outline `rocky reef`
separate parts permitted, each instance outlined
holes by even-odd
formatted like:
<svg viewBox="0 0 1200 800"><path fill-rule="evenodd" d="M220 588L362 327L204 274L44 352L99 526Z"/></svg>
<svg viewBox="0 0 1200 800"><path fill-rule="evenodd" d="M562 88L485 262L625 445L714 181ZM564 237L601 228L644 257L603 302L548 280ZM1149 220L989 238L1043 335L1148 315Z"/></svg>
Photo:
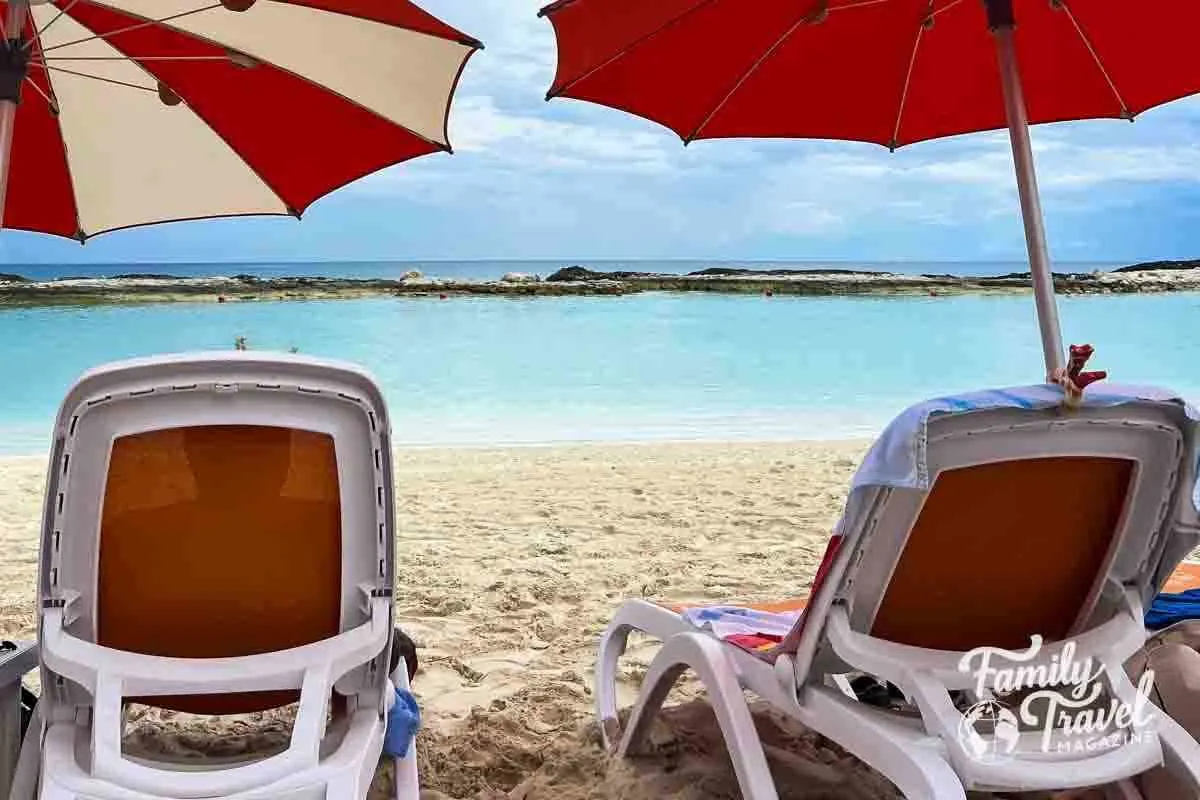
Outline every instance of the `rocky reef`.
<svg viewBox="0 0 1200 800"><path fill-rule="evenodd" d="M260 278L246 273L225 277L179 277L158 273L132 273L103 278L65 278L38 282L17 274L0 273L0 305L77 305L184 301L201 302L230 302L292 299L329 299L374 296L425 296L442 299L462 295L532 296L621 295L650 291L780 294L819 296L856 295L894 296L1022 293L1030 290L1029 273L1015 273L990 277L967 277L944 274L913 275L839 268L778 269L767 270L715 267L682 275L625 271L597 272L578 266L567 266L544 278L524 273L506 273L501 279L479 281L430 278L415 270L394 279L365 279L302 277ZM1061 294L1119 294L1184 291L1200 291L1200 264L1199 260L1136 264L1108 272L1054 273L1055 288Z"/></svg>
<svg viewBox="0 0 1200 800"><path fill-rule="evenodd" d="M621 282L634 291L695 291L814 295L929 295L1017 293L1030 290L1030 273L1016 273L987 277L969 277L946 274L908 275L887 272L834 268L784 269L759 270L746 268L711 268L680 275L628 272L597 272L575 266L562 269L546 278L547 283L563 282L572 284L604 280ZM1054 273L1055 290L1063 294L1109 294L1200 290L1200 260L1172 262L1151 262L1124 267L1110 272Z"/></svg>

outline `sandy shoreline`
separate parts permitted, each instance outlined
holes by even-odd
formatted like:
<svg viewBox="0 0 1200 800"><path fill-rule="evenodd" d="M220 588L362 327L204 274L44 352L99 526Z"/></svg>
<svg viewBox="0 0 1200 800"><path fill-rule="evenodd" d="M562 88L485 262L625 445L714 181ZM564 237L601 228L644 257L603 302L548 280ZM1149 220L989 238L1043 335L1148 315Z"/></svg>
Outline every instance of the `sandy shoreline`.
<svg viewBox="0 0 1200 800"><path fill-rule="evenodd" d="M786 598L806 591L866 441L741 444L666 444L458 450L418 449L397 451L398 564L397 609L402 626L418 641L422 670L414 685L426 718L418 749L425 797L579 800L588 797L715 799L738 796L731 768L713 734L711 714L701 705L683 705L656 737L656 755L631 765L606 762L592 731L591 669L596 639L618 601L627 597L757 601ZM0 458L0 636L33 636L33 597L44 457ZM890 784L817 737L763 716L764 734L796 755L772 757L784 798L900 798ZM219 733L222 751L280 741L288 726L280 719L234 720L199 726L175 716L150 714L135 722L137 744L187 753ZM629 697L647 663L645 647L634 647L623 665ZM385 797L391 780L387 769L380 769L372 796ZM685 685L681 699L695 691Z"/></svg>

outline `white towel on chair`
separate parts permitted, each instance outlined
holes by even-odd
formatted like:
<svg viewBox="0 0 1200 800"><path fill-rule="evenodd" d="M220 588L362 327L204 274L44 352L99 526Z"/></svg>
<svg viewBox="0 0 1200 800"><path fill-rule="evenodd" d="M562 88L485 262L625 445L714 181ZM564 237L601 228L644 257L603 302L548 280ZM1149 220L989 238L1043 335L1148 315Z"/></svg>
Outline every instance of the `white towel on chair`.
<svg viewBox="0 0 1200 800"><path fill-rule="evenodd" d="M784 612L769 612L734 606L712 606L706 607L687 608L680 613L684 619L699 629L709 631L722 640L732 635L759 635L785 637L800 617L802 611Z"/></svg>

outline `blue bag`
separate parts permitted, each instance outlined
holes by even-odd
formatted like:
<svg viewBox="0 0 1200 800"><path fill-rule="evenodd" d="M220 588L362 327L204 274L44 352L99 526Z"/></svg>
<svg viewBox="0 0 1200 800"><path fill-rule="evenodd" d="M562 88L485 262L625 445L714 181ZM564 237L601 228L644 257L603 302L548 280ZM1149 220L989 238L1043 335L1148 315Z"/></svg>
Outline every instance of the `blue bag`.
<svg viewBox="0 0 1200 800"><path fill-rule="evenodd" d="M420 713L416 700L410 692L404 690L396 689L395 702L388 714L383 746L383 752L391 757L402 758L407 755L410 743L420 727Z"/></svg>

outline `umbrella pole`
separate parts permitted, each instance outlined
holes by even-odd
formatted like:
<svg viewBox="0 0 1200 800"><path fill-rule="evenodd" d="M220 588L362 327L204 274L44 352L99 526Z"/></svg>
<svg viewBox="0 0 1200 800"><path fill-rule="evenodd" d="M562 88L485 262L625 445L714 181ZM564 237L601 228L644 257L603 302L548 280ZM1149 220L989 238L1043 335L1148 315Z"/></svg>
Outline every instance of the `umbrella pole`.
<svg viewBox="0 0 1200 800"><path fill-rule="evenodd" d="M1024 100L1013 38L1014 32L1011 23L994 27L1007 117L1029 258L1033 286L1047 375L1064 366L1064 353L1051 269L1031 145L1027 112Z"/></svg>
<svg viewBox="0 0 1200 800"><path fill-rule="evenodd" d="M24 76L24 58L27 51L14 49L22 46L21 36L25 26L28 0L8 0L4 24L6 52L0 54L0 58L5 60L0 77L0 84L9 84L4 88L6 96L0 100L0 229L3 224L15 124L20 91Z"/></svg>

